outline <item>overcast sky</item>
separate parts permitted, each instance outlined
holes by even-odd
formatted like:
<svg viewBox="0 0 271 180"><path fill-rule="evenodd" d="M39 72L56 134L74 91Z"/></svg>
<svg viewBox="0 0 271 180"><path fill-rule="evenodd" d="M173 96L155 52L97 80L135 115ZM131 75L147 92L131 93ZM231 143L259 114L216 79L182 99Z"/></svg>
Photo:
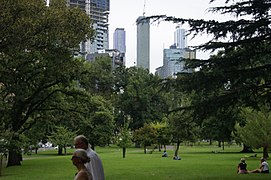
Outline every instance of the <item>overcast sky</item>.
<svg viewBox="0 0 271 180"><path fill-rule="evenodd" d="M116 28L124 28L126 32L126 66L128 67L133 66L136 62L136 24L135 22L138 16L142 16L145 10L145 16L158 15L165 15L178 17L183 18L206 19L217 19L219 15L216 15L206 12L209 7L224 3L224 0L217 0L220 2L209 4L209 0L146 0L144 9L144 0L110 0L109 29L109 44L110 48L113 48L113 34ZM159 24L152 24L150 31L150 50L151 48L150 57L150 72L154 73L157 67L162 66L163 58L163 49L168 47L174 43L174 31L177 24L175 24L168 22L163 22ZM191 40L188 36L188 46L198 45L206 41L208 37L204 36ZM197 57L202 58L206 58L210 55L208 53L204 53L198 52ZM183 26L182 28L187 29L187 26Z"/></svg>

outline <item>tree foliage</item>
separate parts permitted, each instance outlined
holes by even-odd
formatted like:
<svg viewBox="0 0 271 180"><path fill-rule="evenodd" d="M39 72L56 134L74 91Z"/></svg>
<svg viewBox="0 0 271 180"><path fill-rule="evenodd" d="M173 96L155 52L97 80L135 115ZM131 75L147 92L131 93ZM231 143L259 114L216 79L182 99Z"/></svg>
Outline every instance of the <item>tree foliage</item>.
<svg viewBox="0 0 271 180"><path fill-rule="evenodd" d="M271 6L269 0L237 0L239 1L228 0L224 6L218 7L213 7L209 9L210 12L230 15L226 21L208 20L199 19L198 20L164 16L153 16L148 18L160 21L170 21L176 23L183 24L187 23L190 27L189 34L195 36L206 33L211 40L203 44L197 46L196 48L206 51L218 51L218 53L205 60L197 59L186 61L187 67L200 69L191 74L187 73L182 73L178 78L179 89L187 92L196 91L195 95L192 100L192 105L194 106L195 114L199 117L204 117L217 111L218 108L231 106L240 103L249 106L257 106L258 102L270 101L271 59L270 37L271 33L270 24L270 10Z"/></svg>
<svg viewBox="0 0 271 180"><path fill-rule="evenodd" d="M144 123L148 123L154 121L161 121L163 114L167 108L165 108L165 105L161 90L160 91L159 84L161 83L161 79L159 77L149 73L148 71L141 68L131 67L132 68L122 69L123 74L115 72L117 81L116 84L116 90L119 91L117 100L116 105L119 111L123 113L124 115L129 116L132 120L129 127L133 130L143 127Z"/></svg>
<svg viewBox="0 0 271 180"><path fill-rule="evenodd" d="M126 148L130 147L132 144L132 134L130 129L129 128L129 121L127 118L122 127L119 127L118 132L119 130L117 137L117 145L122 148L123 152L123 158L125 158L126 154Z"/></svg>
<svg viewBox="0 0 271 180"><path fill-rule="evenodd" d="M102 96L107 99L111 99L112 95L114 91L114 80L112 68L112 60L110 57L104 56L99 56L95 58L95 60L88 63L86 63L88 70L83 73L81 77L80 85L92 94Z"/></svg>
<svg viewBox="0 0 271 180"><path fill-rule="evenodd" d="M192 117L190 113L190 111L178 111L180 112L175 112L170 114L168 118L169 118L169 129L170 133L172 136L172 142L176 143L176 148L174 156L178 156L178 152L179 148L181 142L188 141L195 141L197 137L198 129L195 122L194 123Z"/></svg>
<svg viewBox="0 0 271 180"><path fill-rule="evenodd" d="M92 146L93 150L94 149L96 145L103 146L104 146L110 143L113 135L114 125L113 108L111 103L100 96L92 96L89 100L86 105L86 111L85 118L78 125L79 134L84 134L87 138Z"/></svg>
<svg viewBox="0 0 271 180"><path fill-rule="evenodd" d="M73 132L71 131L67 128L62 126L58 126L57 128L56 126L54 130L49 137L50 142L51 142L56 146L57 144L58 148L58 154L61 155L62 155L62 148L64 148L64 153L66 156L66 150L67 146L72 144L73 142L74 137L76 136L76 132Z"/></svg>
<svg viewBox="0 0 271 180"><path fill-rule="evenodd" d="M151 146L152 144L157 143L157 132L154 127L153 128L150 124L146 124L145 122L144 126L134 131L133 138L134 141L137 142L138 142L143 145L144 149L144 153L146 154L147 150L147 146Z"/></svg>
<svg viewBox="0 0 271 180"><path fill-rule="evenodd" d="M254 110L250 108L247 108L243 110L242 115L246 120L246 122L245 126L241 127L241 126L237 124L236 126L237 132L237 136L241 138L242 142L255 148L263 148L263 157L266 158L268 157L268 151L271 146L271 113L269 109L270 108L266 106L259 110Z"/></svg>
<svg viewBox="0 0 271 180"><path fill-rule="evenodd" d="M165 151L166 149L166 145L169 145L172 139L172 134L171 136L170 130L168 126L168 123L163 122L159 123L161 122L157 122L155 123L151 123L151 126L156 130L157 134L157 140L159 151L161 151L161 146L165 147L164 148Z"/></svg>
<svg viewBox="0 0 271 180"><path fill-rule="evenodd" d="M83 90L74 85L80 76L83 65L82 61L77 59L73 59L73 48L78 46L79 43L87 38L91 38L93 31L90 27L90 20L86 14L78 9L71 9L65 6L59 7L47 7L44 0L25 0L15 1L3 0L0 5L0 84L0 113L4 115L0 117L1 125L11 132L11 140L9 143L9 153L8 166L16 165L20 165L20 148L16 145L20 135L38 121L46 118L40 118L46 111L63 108L54 100L61 94L65 97L72 97L79 94L85 94Z"/></svg>
<svg viewBox="0 0 271 180"><path fill-rule="evenodd" d="M203 34L207 34L210 40L193 48L213 52L213 55L206 59L186 59L186 68L198 69L192 73L179 73L175 83L172 84L180 91L186 93L191 94L191 104L186 107L178 107L174 110L193 109L193 119L199 124L208 123L208 120L212 120L211 124L216 132L222 126L227 126L229 132L232 128L234 123L238 118L227 117L219 112L226 112L227 115L235 114L238 107L250 106L256 109L265 103L270 103L271 91L271 27L270 29L271 21L270 17L271 5L270 0L226 0L224 5L217 7L212 7L208 9L210 13L228 15L225 21L197 19L187 19L162 15L146 17L155 21L167 21L180 24L189 24L189 29L188 34L194 37ZM210 0L211 3L216 0Z"/></svg>

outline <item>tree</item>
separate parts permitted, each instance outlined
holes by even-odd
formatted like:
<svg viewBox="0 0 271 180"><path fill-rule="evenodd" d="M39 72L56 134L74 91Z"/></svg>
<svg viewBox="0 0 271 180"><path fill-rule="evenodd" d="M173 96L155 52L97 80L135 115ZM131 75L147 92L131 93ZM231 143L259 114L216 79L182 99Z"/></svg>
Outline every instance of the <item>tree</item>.
<svg viewBox="0 0 271 180"><path fill-rule="evenodd" d="M184 141L195 141L197 137L197 133L198 131L195 121L194 123L190 111L177 111L179 112L174 112L169 115L169 130L172 136L172 142L175 142L177 147L175 151L174 156L178 156L179 146L180 148L180 143Z"/></svg>
<svg viewBox="0 0 271 180"><path fill-rule="evenodd" d="M153 144L157 142L157 133L155 129L149 124L146 124L145 122L144 126L134 131L133 138L134 141L142 144L144 148L144 152L146 155L147 150L147 146L151 146Z"/></svg>
<svg viewBox="0 0 271 180"><path fill-rule="evenodd" d="M221 7L214 7L209 9L209 11L224 14L229 14L234 18L223 22L212 20L205 21L201 20L185 19L172 17L160 16L151 18L156 18L177 23L188 23L190 26L190 34L195 35L206 32L213 39L197 47L203 50L209 50L213 51L218 50L218 53L206 60L187 60L187 66L191 68L199 68L200 70L195 72L190 75L185 75L180 78L180 83L182 83L183 89L189 90L194 89L200 97L205 97L197 101L200 112L204 106L205 112L215 111L218 107L235 104L239 102L250 106L254 106L261 102L270 101L270 80L271 76L269 72L271 68L270 35L270 0L264 0L260 1L256 0L246 0L232 1L228 0L226 5Z"/></svg>
<svg viewBox="0 0 271 180"><path fill-rule="evenodd" d="M161 146L165 147L164 148L165 151L166 149L166 145L169 145L171 141L172 137L171 138L170 130L167 123L162 123L156 122L158 123L151 123L151 126L154 127L157 132L157 139L159 151L161 151Z"/></svg>
<svg viewBox="0 0 271 180"><path fill-rule="evenodd" d="M246 122L245 126L241 127L241 126L237 124L236 126L237 134L245 144L249 145L255 148L263 148L263 156L264 158L268 158L268 150L271 146L271 115L270 108L266 106L259 110L254 110L250 108L247 108L243 110L242 114L246 120Z"/></svg>
<svg viewBox="0 0 271 180"><path fill-rule="evenodd" d="M74 84L80 78L81 70L84 65L82 61L73 58L73 48L78 47L79 43L87 38L91 38L93 31L90 27L90 19L85 13L78 9L71 9L65 6L57 7L58 6L47 7L44 0L25 0L15 1L4 0L0 6L0 35L0 101L1 125L11 132L9 144L8 145L9 153L7 166L20 165L21 156L19 143L20 135L27 130L38 121L44 119L39 116L46 114L45 111L49 111L56 108L61 109L62 107L58 106L54 98L61 94L66 97L71 97L79 94L84 95L84 91Z"/></svg>
<svg viewBox="0 0 271 180"><path fill-rule="evenodd" d="M109 144L111 139L113 135L114 125L113 108L111 103L100 96L92 96L90 100L87 102L86 107L86 118L82 121L81 122L78 128L80 134L84 134L87 138L92 146L94 150L96 145L103 146Z"/></svg>
<svg viewBox="0 0 271 180"><path fill-rule="evenodd" d="M204 119L201 125L201 134L203 139L217 140L219 143L219 147L221 147L221 141L222 143L222 147L224 151L224 142L230 142L232 139L232 133L234 129L236 122L240 120L239 119L238 112L235 110L227 108L227 109L220 108L214 115L206 119Z"/></svg>
<svg viewBox="0 0 271 180"><path fill-rule="evenodd" d="M187 23L190 27L189 34L195 36L206 33L211 38L208 42L199 45L194 48L215 53L207 59L194 59L192 60L186 59L186 67L199 70L192 73L180 73L177 78L179 90L188 93L195 93L192 97L190 107L194 112L194 119L201 120L214 116L221 108L226 110L235 107L249 106L256 108L263 103L270 103L271 81L271 53L270 4L270 0L239 0L235 1L231 0L227 0L224 6L210 8L209 11L215 13L220 13L224 15L230 14L226 21L222 22L215 20L198 20L164 16L152 16L147 18L162 21L169 21L180 24ZM179 107L179 109L184 109L184 107Z"/></svg>
<svg viewBox="0 0 271 180"><path fill-rule="evenodd" d="M148 71L141 68L133 67L124 70L122 69L123 74L115 72L116 78L117 80L122 79L116 83L116 91L118 92L118 96L116 104L117 108L121 112L125 115L130 117L131 121L130 126L131 130L140 129L138 128L143 127L144 123L149 123L153 121L161 121L166 108L163 100L162 92L160 88L161 80L159 77L149 73Z"/></svg>
<svg viewBox="0 0 271 180"><path fill-rule="evenodd" d="M73 139L76 135L76 132L73 132L68 129L68 128L61 126L57 126L59 127L55 127L55 129L51 134L49 137L50 143L51 141L54 145L58 145L58 155L63 155L62 150L64 147L64 153L66 156L66 151L67 145L71 145L73 143Z"/></svg>
<svg viewBox="0 0 271 180"><path fill-rule="evenodd" d="M111 99L114 89L114 79L112 67L112 60L110 57L104 56L99 56L95 58L95 60L88 63L86 63L86 65L88 69L81 77L80 85L86 89L86 90L92 94L98 95L102 96L107 99Z"/></svg>
<svg viewBox="0 0 271 180"><path fill-rule="evenodd" d="M131 146L132 142L132 138L131 131L129 128L129 121L127 118L123 125L124 126L120 127L118 136L117 137L117 145L122 148L123 152L123 158L125 158L126 154L126 148Z"/></svg>

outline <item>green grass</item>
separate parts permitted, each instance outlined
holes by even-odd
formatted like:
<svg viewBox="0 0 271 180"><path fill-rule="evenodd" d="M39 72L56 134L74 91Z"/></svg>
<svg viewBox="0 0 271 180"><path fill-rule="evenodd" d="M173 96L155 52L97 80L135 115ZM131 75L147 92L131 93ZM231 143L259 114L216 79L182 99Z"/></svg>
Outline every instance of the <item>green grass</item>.
<svg viewBox="0 0 271 180"><path fill-rule="evenodd" d="M132 148L127 151L126 159L122 158L122 151L118 148L109 147L105 148L97 148L96 150L99 154L103 162L106 180L156 180L185 179L189 180L206 179L226 179L230 180L237 179L255 180L262 179L271 179L271 174L252 174L240 175L236 174L236 167L239 162L241 157L250 156L251 154L238 153L242 148L238 146L227 146L224 151L217 147L203 146L195 146L191 147L185 146L180 146L180 155L182 159L181 161L172 160L173 150L168 150L170 157L166 158L161 158L162 152L155 151L151 154L144 154L142 149L136 149ZM70 180L74 178L75 168L72 164L70 159L72 151L72 148L67 156L57 156L55 151L42 151L37 155L26 156L21 166L10 167L3 169L3 175L0 179L5 180ZM251 157L247 158L248 170L256 169L259 165L259 158L263 154L258 150L258 158Z"/></svg>

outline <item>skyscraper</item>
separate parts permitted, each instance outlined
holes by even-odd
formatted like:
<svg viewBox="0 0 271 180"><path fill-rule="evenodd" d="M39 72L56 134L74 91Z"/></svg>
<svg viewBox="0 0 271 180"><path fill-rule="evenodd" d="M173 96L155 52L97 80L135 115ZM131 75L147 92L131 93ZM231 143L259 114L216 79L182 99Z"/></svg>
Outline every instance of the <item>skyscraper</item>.
<svg viewBox="0 0 271 180"><path fill-rule="evenodd" d="M177 48L186 48L187 46L187 38L185 32L186 34L186 30L185 29L181 29L180 26L176 26L176 28L174 34L174 44L175 44Z"/></svg>
<svg viewBox="0 0 271 180"><path fill-rule="evenodd" d="M80 46L80 49L81 53L85 54L89 54L97 52L100 50L108 49L109 47L108 34L109 36L108 27L108 17L110 8L110 4L109 0L67 0L67 4L72 7L76 6L80 8L84 11L89 15L91 19L93 24L92 26L96 31L96 36L94 40L94 41L87 40L86 42L82 42Z"/></svg>
<svg viewBox="0 0 271 180"><path fill-rule="evenodd" d="M179 28L181 27L177 26L174 33L174 44L168 49L164 49L163 52L163 66L156 69L156 75L157 73L160 77L165 78L171 77L175 78L177 74L182 72L191 73L193 70L185 67L185 63L183 59L195 59L196 57L196 50L192 50L188 48L187 47L187 39L185 34L186 30L185 29L181 29Z"/></svg>
<svg viewBox="0 0 271 180"><path fill-rule="evenodd" d="M118 50L122 53L125 53L126 51L126 33L124 29L125 28L116 28L113 37L114 35L113 40L113 48Z"/></svg>
<svg viewBox="0 0 271 180"><path fill-rule="evenodd" d="M186 69L185 66L185 62L182 60L183 58L192 59L196 58L196 52L197 51L186 48L179 48L174 44L168 49L164 49L163 56L164 54L163 61L163 70L164 70L163 74L163 78L172 77L176 77L177 73L184 72L192 72L192 69Z"/></svg>
<svg viewBox="0 0 271 180"><path fill-rule="evenodd" d="M143 20L144 16L140 16L136 21L137 25L137 66L146 69L150 70L150 21L145 19L146 20Z"/></svg>

